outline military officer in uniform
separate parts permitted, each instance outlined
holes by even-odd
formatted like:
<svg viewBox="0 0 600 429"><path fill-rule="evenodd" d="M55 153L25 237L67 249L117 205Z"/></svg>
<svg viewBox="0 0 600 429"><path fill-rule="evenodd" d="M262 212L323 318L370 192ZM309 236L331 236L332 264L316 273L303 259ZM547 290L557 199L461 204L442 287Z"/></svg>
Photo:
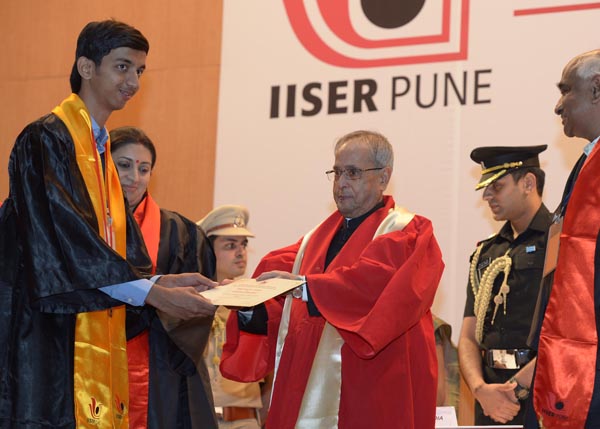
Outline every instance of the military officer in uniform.
<svg viewBox="0 0 600 429"><path fill-rule="evenodd" d="M543 268L547 233L552 221L551 215L541 200L545 175L540 168L538 154L546 149L547 145L523 147L480 147L472 151L471 158L482 166L481 178L475 189L484 189L482 197L488 204L495 220L506 221L498 233L480 242L471 257L466 303L459 343L459 360L462 373L475 398L475 424L522 424L525 407L520 407L530 392L512 377L536 355L526 345L535 308Z"/></svg>

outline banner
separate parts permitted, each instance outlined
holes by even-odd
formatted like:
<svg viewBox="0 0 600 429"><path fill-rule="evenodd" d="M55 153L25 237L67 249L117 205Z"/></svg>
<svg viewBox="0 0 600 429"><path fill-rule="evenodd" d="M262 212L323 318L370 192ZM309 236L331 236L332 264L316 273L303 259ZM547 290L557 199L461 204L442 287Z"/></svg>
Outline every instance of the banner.
<svg viewBox="0 0 600 429"><path fill-rule="evenodd" d="M575 55L598 47L594 32L600 17L600 3L552 0L506 0L499 2L460 0L408 0L400 2L370 0L284 0L280 1L224 0L224 12L215 188L215 204L244 204L250 209L250 228L257 236L250 241L249 275L260 258L269 251L292 243L335 210L331 184L324 173L334 165L333 148L337 138L356 129L376 130L388 137L395 150L394 172L387 193L392 194L399 205L431 219L447 265L434 305L434 313L452 324L456 342L462 321L470 256L479 241L498 231L503 224L493 221L486 203L474 189L482 169L468 157L473 148L486 145L550 145L540 158L547 175L544 200L550 211L557 205L566 179L586 141L564 138L560 118L552 112L560 94L556 87L564 65Z"/></svg>

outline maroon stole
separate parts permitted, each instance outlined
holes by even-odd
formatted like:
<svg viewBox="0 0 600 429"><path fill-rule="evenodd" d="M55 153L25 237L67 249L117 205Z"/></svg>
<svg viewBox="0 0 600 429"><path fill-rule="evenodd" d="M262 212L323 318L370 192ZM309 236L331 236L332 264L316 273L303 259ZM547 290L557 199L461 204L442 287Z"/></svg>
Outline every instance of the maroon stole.
<svg viewBox="0 0 600 429"><path fill-rule="evenodd" d="M147 329L140 334L127 341L127 350L129 374L129 419L131 428L147 428L149 381L149 334ZM150 257L152 261L152 272L155 273L160 239L160 208L148 194L145 199L139 204L134 213L134 217L140 228Z"/></svg>
<svg viewBox="0 0 600 429"><path fill-rule="evenodd" d="M583 428L587 417L593 391L596 368L597 337L594 302L594 258L600 222L600 200L599 196L600 182L600 165L599 144L589 156L580 173L572 192L560 237L560 248L553 286L542 326L539 344L537 367L534 388L534 408L543 428Z"/></svg>

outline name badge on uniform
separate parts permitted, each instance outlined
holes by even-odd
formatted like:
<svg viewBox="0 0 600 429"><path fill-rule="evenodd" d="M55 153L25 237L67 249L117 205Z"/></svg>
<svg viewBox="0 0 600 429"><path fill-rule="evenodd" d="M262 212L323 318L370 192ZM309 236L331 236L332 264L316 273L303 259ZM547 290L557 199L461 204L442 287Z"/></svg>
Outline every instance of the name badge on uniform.
<svg viewBox="0 0 600 429"><path fill-rule="evenodd" d="M558 222L552 224L549 229L546 250L543 273L541 277L544 277L551 272L556 268L558 259L560 235L562 230L563 223L563 219L562 217L556 221Z"/></svg>
<svg viewBox="0 0 600 429"><path fill-rule="evenodd" d="M480 279L485 270L490 264L492 260L491 257L489 257L487 258L482 260L478 263L477 268L478 274Z"/></svg>

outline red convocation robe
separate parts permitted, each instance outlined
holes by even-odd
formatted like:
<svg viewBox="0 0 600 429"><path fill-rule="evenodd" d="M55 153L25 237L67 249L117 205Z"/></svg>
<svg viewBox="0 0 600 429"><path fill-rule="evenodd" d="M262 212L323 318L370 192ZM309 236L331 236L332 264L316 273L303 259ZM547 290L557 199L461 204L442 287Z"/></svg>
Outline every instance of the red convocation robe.
<svg viewBox="0 0 600 429"><path fill-rule="evenodd" d="M308 288L321 316L309 316L306 301L293 299L289 327L278 367L267 424L270 429L289 429L302 426L297 422L301 407L306 407L308 391L306 387L326 321L343 339L341 350L341 387L339 392L327 390L317 392L317 402L331 400L332 395L339 398L339 412L331 419L305 423L306 427L373 428L390 428L425 429L434 427L437 377L437 367L434 334L430 309L443 269L440 250L434 236L431 221L417 215L401 230L372 237L395 204L392 198L385 196L385 205L365 219L325 270L324 266L327 249L344 218L336 211L320 225L308 240L299 273L306 276ZM237 314L233 311L227 326L227 342L223 350L221 370L226 377L245 382L258 380L273 368L282 304L280 298L266 302L268 314L268 336L252 334L238 330ZM290 271L300 247L299 243L270 253L261 262L255 274L276 269Z"/></svg>
<svg viewBox="0 0 600 429"><path fill-rule="evenodd" d="M594 380L598 367L596 360L598 344L596 313L595 284L598 280L598 247L600 215L598 190L600 186L600 146L596 145L584 164L574 185L561 231L559 253L552 289L543 322L539 341L538 356L533 399L537 418L541 419L545 428L582 428L586 422L594 389L598 389Z"/></svg>

